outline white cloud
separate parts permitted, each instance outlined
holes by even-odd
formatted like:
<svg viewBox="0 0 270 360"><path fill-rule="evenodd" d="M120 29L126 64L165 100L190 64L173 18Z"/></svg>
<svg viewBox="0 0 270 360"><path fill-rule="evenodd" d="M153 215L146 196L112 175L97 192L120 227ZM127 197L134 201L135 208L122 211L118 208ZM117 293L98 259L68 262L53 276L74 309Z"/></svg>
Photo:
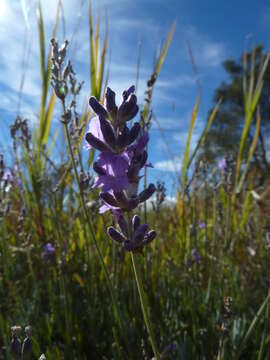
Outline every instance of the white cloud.
<svg viewBox="0 0 270 360"><path fill-rule="evenodd" d="M187 123L187 118L185 117L159 117L155 119L155 117L153 120L151 129L160 129L161 131L170 130L175 130L183 127L184 126L182 125Z"/></svg>
<svg viewBox="0 0 270 360"><path fill-rule="evenodd" d="M206 64L210 66L219 66L224 59L225 57L225 52L224 45L221 43L216 43L206 42L202 48L202 52L201 54L202 58L205 63Z"/></svg>
<svg viewBox="0 0 270 360"><path fill-rule="evenodd" d="M195 84L196 80L194 76L189 75L185 74L181 74L174 77L173 79L169 80L159 80L157 83L156 87L159 88L171 88L183 86L191 86Z"/></svg>
<svg viewBox="0 0 270 360"><path fill-rule="evenodd" d="M209 67L215 67L221 65L222 61L227 58L227 51L226 47L224 43L215 41L210 38L206 35L201 33L197 30L195 26L191 25L184 26L184 31L185 37L189 42L194 58L196 64L200 66Z"/></svg>
<svg viewBox="0 0 270 360"><path fill-rule="evenodd" d="M176 157L173 159L171 159L159 161L154 164L154 169L160 170L161 171L174 172L178 172L181 170L182 164L182 157Z"/></svg>
<svg viewBox="0 0 270 360"><path fill-rule="evenodd" d="M168 206L172 206L172 207L177 203L177 199L176 196L166 196L164 204Z"/></svg>

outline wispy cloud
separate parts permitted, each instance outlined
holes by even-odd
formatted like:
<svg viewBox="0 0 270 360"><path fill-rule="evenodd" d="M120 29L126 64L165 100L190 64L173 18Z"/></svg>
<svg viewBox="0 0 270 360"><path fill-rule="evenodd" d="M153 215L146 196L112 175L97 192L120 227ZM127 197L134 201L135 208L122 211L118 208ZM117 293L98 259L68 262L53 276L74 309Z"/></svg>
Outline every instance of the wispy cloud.
<svg viewBox="0 0 270 360"><path fill-rule="evenodd" d="M175 76L172 78L171 79L169 78L165 80L161 80L157 82L157 88L172 88L184 86L193 86L196 82L196 81L195 77L190 75L185 74L181 74L176 76Z"/></svg>
<svg viewBox="0 0 270 360"><path fill-rule="evenodd" d="M174 117L164 117L154 118L153 120L151 129L159 129L162 131L171 130L175 130L183 128L183 124L186 124L187 119L184 117L176 116Z"/></svg>
<svg viewBox="0 0 270 360"><path fill-rule="evenodd" d="M198 31L194 25L186 25L184 29L185 38L188 40L192 50L196 64L200 66L209 67L214 67L219 66L222 62L227 56L227 51L226 46L223 42L219 41L212 40L209 36Z"/></svg>
<svg viewBox="0 0 270 360"><path fill-rule="evenodd" d="M170 159L159 161L154 164L154 168L161 171L172 172L178 172L181 170L182 164L182 157L175 157L174 159Z"/></svg>

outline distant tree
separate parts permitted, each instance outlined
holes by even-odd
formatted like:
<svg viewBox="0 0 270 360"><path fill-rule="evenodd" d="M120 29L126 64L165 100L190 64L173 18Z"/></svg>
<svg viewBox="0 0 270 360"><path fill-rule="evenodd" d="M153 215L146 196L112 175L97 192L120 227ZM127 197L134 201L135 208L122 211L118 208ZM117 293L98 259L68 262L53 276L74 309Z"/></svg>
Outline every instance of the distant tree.
<svg viewBox="0 0 270 360"><path fill-rule="evenodd" d="M208 135L201 152L201 157L205 158L212 164L218 157L225 156L237 155L239 147L241 135L244 123L244 107L243 84L244 69L243 64L243 56L238 60L229 59L222 63L229 77L229 81L223 82L216 90L214 96L214 101L216 104L221 97L222 103L216 116L211 129ZM256 151L254 157L254 161L262 171L269 167L269 158L266 157L270 150L270 66L268 66L264 76L264 83L259 102L261 117L261 127ZM255 79L257 79L260 67L266 55L262 45L259 45L254 48L255 54ZM252 51L247 54L247 63L248 79L250 75ZM247 151L252 140L255 126L255 121L254 121L248 138Z"/></svg>

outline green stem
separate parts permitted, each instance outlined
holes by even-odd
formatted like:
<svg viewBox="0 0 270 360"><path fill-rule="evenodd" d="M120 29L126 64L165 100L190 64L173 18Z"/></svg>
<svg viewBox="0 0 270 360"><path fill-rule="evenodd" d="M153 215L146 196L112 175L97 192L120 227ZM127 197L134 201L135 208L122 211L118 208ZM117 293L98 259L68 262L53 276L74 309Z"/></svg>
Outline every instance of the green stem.
<svg viewBox="0 0 270 360"><path fill-rule="evenodd" d="M122 335L124 330L123 326L122 321L113 288L109 275L108 271L104 262L103 257L95 236L93 228L93 225L88 213L83 194L81 189L79 177L75 160L71 142L67 124L64 122L65 133L69 151L75 175L76 182L79 189L80 201L88 227L92 239L100 261L105 275L106 281L111 297L113 304L114 309L117 320L122 333ZM65 104L62 100L63 113L66 114Z"/></svg>
<svg viewBox="0 0 270 360"><path fill-rule="evenodd" d="M149 318L147 311L144 291L141 278L139 274L137 266L135 257L131 251L131 256L134 274L136 281L138 291L140 299L141 305L142 310L145 324L149 335L152 348L153 351L155 356L155 360L160 360L160 356L159 355L154 337L154 335Z"/></svg>

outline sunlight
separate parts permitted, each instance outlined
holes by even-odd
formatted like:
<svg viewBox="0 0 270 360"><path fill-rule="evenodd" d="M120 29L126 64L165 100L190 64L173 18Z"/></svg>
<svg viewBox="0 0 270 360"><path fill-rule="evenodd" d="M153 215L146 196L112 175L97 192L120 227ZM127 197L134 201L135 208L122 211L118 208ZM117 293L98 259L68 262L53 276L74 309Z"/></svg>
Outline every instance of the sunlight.
<svg viewBox="0 0 270 360"><path fill-rule="evenodd" d="M0 0L0 20L3 18L6 12L7 7L6 4L5 0Z"/></svg>

